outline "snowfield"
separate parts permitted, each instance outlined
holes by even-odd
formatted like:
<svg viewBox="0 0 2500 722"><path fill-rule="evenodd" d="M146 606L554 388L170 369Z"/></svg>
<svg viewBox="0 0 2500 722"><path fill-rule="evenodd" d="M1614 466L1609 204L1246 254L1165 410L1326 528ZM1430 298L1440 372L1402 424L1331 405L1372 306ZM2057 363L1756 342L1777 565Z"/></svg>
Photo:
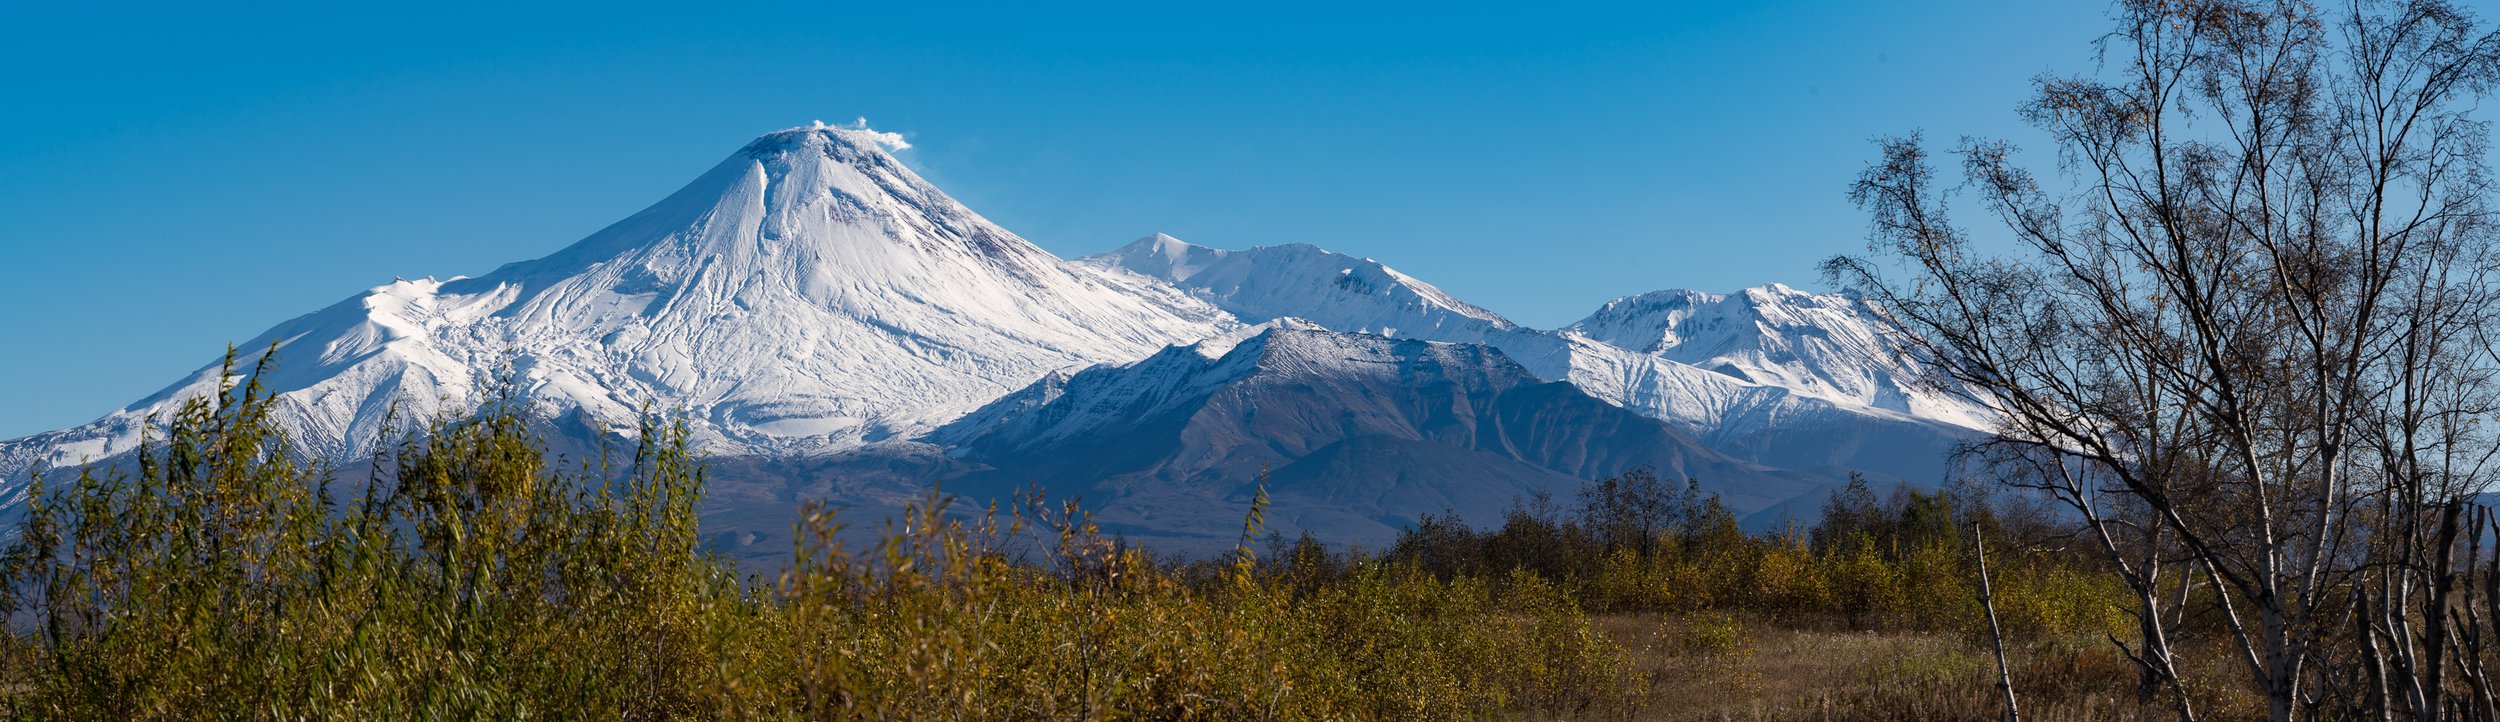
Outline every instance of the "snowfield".
<svg viewBox="0 0 2500 722"><path fill-rule="evenodd" d="M508 369L530 404L602 437L630 431L646 407L682 416L707 454L765 459L853 458L880 447L963 457L971 440L1031 455L1149 409L1155 399L1184 399L1241 378L1234 346L1293 334L1292 355L1251 355L1317 377L1370 374L1390 362L1371 337L1466 345L1443 351L1401 347L1395 354L1481 358L1658 421L1745 468L1823 478L1861 468L1932 484L1942 464L1906 459L1986 429L1986 408L1952 389L1919 384L1917 364L1886 346L1877 313L1850 294L1808 294L1776 283L1727 295L1669 290L1621 298L1562 330L1529 329L1380 263L1298 244L1235 250L1203 248L1160 233L1086 259L1061 260L966 208L890 156L899 136L816 124L762 135L669 197L555 253L471 278L397 280L285 323L239 346L245 370L274 344L282 362L263 382L281 398L281 424L307 452L342 462L370 454L387 417L420 418L473 405L488 382ZM0 490L13 504L30 475L128 454L148 420L220 384L214 363L155 394L82 426L0 443ZM1399 393L1373 377L1360 393ZM1089 406L1054 403L1080 388Z"/></svg>

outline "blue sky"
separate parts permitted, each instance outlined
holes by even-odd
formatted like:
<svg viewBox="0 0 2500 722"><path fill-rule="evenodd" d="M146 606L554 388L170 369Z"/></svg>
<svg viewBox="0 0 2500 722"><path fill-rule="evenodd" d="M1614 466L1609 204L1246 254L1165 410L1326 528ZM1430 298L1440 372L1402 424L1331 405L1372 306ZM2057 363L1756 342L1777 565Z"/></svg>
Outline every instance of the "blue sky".
<svg viewBox="0 0 2500 722"><path fill-rule="evenodd" d="M975 209L1064 257L1097 252L1155 231L1222 248L1300 241L1381 260L1531 326L1565 325L1612 297L1673 286L1723 291L1773 281L1818 288L1817 261L1863 247L1864 219L1844 198L1876 135L1923 130L1933 139L1975 134L2030 140L2014 113L2034 75L2088 70L2107 7L2097 2L1858 2L1573 4L1167 3L1065 7L915 3L476 5L441 3L355 9L310 5L9 3L0 12L0 290L0 336L17 342L0 360L0 438L82 423L157 389L270 326L400 276L473 274L549 252L663 197L757 134L782 127L863 117L915 144L902 159Z"/></svg>

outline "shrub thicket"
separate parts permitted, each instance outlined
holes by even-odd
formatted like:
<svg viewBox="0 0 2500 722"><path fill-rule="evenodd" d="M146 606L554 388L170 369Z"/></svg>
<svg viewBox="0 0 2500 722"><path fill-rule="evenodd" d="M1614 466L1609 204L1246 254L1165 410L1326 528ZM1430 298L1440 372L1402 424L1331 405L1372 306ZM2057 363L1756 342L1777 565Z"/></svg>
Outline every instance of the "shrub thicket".
<svg viewBox="0 0 2500 722"><path fill-rule="evenodd" d="M29 493L26 520L5 559L5 605L13 624L0 660L0 702L18 719L661 719L1432 719L1605 714L1632 705L1644 691L1620 647L1596 632L1570 592L1530 570L1441 575L1378 559L1340 559L1306 548L1302 562L1174 565L1106 541L1077 509L1030 503L984 514L949 514L944 497L915 505L868 549L846 549L830 512L811 508L800 524L797 561L775 580L747 579L697 544L696 511L704 476L683 427L646 423L630 460L550 463L522 405L507 389L467 417L425 423L352 484L297 458L271 424L272 398L254 382L185 404L128 467ZM1018 563L1009 541L1036 532L1047 540L1043 563Z"/></svg>
<svg viewBox="0 0 2500 722"><path fill-rule="evenodd" d="M1835 497L1823 523L1808 532L1749 537L1715 496L1639 471L1591 483L1568 514L1545 498L1519 505L1497 530L1477 532L1455 518L1426 517L1385 554L1338 553L1316 539L1271 537L1269 553L1187 563L1159 560L1103 537L1082 509L1032 496L970 514L933 492L856 550L826 507L803 511L794 562L774 579L746 578L698 544L697 505L705 476L683 426L646 421L631 457L552 462L509 383L471 414L423 423L352 480L300 460L270 421L275 406L255 379L185 404L129 463L28 493L25 520L0 565L11 633L0 637L0 698L11 718L1104 719L1418 719L1610 716L1640 707L1654 691L1619 640L1599 633L1590 612L1668 612L1724 624L1685 624L1693 655L1715 655L1743 642L1730 612L1914 629L1968 629L1977 618L1963 528L1972 523L2007 537L1982 503L1904 490L1882 505L1861 481ZM2048 637L2110 626L2112 591L2056 554L2019 550L1994 561L2000 610L2018 635Z"/></svg>
<svg viewBox="0 0 2500 722"><path fill-rule="evenodd" d="M1766 535L1746 535L1716 496L1638 469L1587 485L1576 508L1562 511L1547 499L1528 499L1514 506L1497 528L1477 529L1454 517L1426 515L1387 552L1387 558L1450 579L1523 568L1556 582L1589 610L1601 612L1665 612L1742 611L1770 616L1791 624L1837 624L1852 628L1982 633L1973 528L1987 536L1996 606L2009 635L2023 639L2102 635L2125 629L2128 591L2095 572L2090 557L2056 546L2060 530L2037 519L2005 519L1969 487L1931 493L1901 486L1882 502L1861 476L1833 495L1815 526Z"/></svg>

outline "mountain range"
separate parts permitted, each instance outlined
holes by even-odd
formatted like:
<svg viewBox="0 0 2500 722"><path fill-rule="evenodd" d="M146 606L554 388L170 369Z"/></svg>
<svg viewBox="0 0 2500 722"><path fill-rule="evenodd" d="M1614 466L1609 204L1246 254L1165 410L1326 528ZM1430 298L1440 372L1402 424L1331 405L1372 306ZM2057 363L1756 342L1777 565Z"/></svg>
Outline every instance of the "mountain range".
<svg viewBox="0 0 2500 722"><path fill-rule="evenodd" d="M1983 436L1989 412L1969 394L1922 378L1918 363L1884 343L1882 317L1854 294L1811 294L1774 283L1729 294L1665 291L1620 298L1564 329L1530 329L1375 261L1297 244L1220 251L1157 234L1095 256L1062 260L958 204L887 153L888 134L819 125L765 134L660 202L552 254L473 277L393 281L280 325L242 345L246 367L274 345L281 362L264 382L279 398L281 425L305 453L344 464L371 453L388 418L456 411L477 402L486 382L507 368L553 433L581 445L618 442L647 407L684 418L714 468L705 521L719 546L756 558L786 550L790 513L804 499L823 499L876 513L936 487L991 498L1031 485L1084 498L1108 530L1187 552L1229 546L1260 483L1272 492L1271 528L1376 547L1424 512L1490 522L1515 501L1541 492L1566 497L1581 481L1647 464L1718 492L1756 528L1804 515L1851 472L1929 487L1943 479L1954 446ZM29 477L126 457L153 416L218 387L220 366L210 365L152 395L82 426L0 442L0 497L16 504Z"/></svg>

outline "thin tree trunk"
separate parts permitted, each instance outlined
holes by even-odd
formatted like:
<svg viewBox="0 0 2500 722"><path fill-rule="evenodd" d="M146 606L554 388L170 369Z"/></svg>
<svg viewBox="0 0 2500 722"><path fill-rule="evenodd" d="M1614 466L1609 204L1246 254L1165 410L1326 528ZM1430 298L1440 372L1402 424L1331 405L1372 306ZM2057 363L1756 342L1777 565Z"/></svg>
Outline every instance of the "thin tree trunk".
<svg viewBox="0 0 2500 722"><path fill-rule="evenodd" d="M2004 638L1993 603L1992 589L1987 568L1982 527L1974 523L1974 548L1977 559L1979 582L1979 598L1985 611L1993 646L1999 679L1998 685L2004 697L2007 722L2020 722L2018 699L2011 678Z"/></svg>

